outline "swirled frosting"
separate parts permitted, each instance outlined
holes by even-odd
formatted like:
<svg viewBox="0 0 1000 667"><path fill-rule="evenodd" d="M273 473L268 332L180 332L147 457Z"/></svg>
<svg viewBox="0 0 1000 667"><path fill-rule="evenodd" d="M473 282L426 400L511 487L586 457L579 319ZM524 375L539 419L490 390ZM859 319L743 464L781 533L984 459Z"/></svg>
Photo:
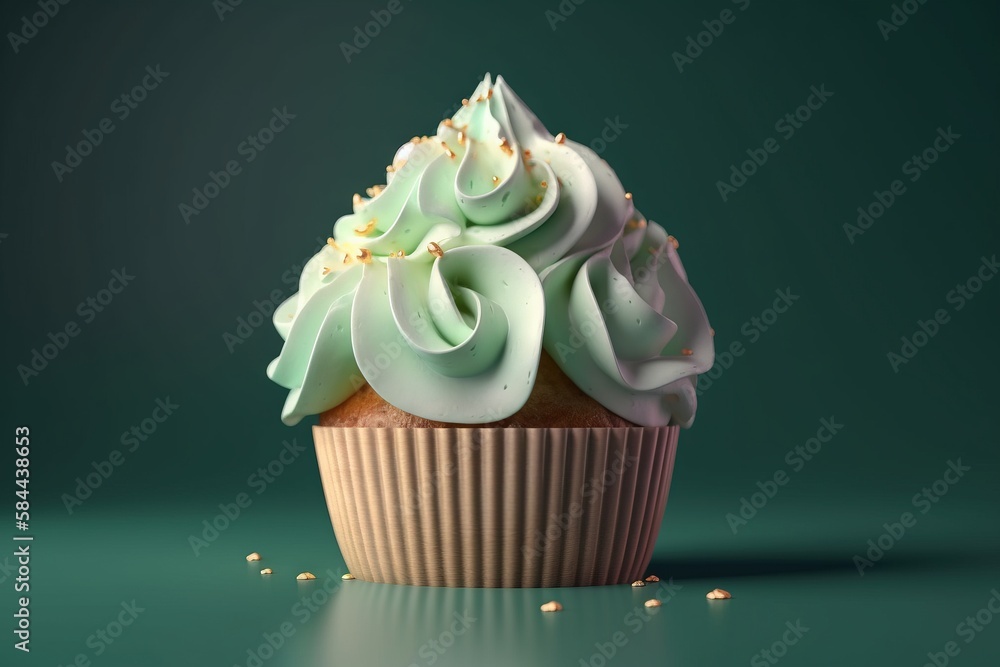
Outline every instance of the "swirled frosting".
<svg viewBox="0 0 1000 667"><path fill-rule="evenodd" d="M689 283L674 245L662 227L639 216L633 219L619 240L595 253L567 257L546 270L543 276L546 304L545 347L564 371L583 391L612 411L637 424L651 426L673 423L687 427L693 422L697 405L696 388L697 374L710 370L715 356L712 335L704 309Z"/></svg>
<svg viewBox="0 0 1000 667"><path fill-rule="evenodd" d="M499 76L494 84L488 74L454 116L441 122L434 137L415 137L397 151L384 184L354 197L353 212L336 220L330 241L303 268L298 291L276 310L273 323L285 342L279 356L267 367L270 379L290 390L281 417L288 425L339 404L367 382L388 402L419 417L451 423L483 423L506 418L521 408L531 392L542 344L580 388L611 410L640 425L691 424L695 410L694 379L711 366L714 352L705 315L663 230L637 214L612 169L589 148L550 133Z"/></svg>

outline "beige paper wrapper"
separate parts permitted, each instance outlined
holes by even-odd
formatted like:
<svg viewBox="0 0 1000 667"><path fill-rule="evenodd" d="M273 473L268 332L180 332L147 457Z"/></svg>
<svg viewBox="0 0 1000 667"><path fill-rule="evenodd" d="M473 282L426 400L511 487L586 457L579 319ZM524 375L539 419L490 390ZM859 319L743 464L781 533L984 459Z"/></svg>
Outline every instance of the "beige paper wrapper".
<svg viewBox="0 0 1000 667"><path fill-rule="evenodd" d="M315 427L314 434L320 471L334 530L348 569L359 579L373 582L454 587L543 587L621 584L641 578L650 560L664 511L676 450L679 427L566 429L442 428L432 429Z"/></svg>

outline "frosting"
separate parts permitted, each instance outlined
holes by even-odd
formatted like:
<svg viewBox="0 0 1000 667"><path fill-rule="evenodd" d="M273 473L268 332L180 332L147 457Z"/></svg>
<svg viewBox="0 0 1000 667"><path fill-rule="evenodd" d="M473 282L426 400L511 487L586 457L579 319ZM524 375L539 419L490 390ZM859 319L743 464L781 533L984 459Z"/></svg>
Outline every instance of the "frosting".
<svg viewBox="0 0 1000 667"><path fill-rule="evenodd" d="M618 241L595 253L574 255L559 262L542 274L546 303L545 348L578 387L610 410L639 425L652 426L667 424L692 425L697 404L696 377L711 368L715 356L712 335L703 307L689 284L674 246L663 228L638 216Z"/></svg>
<svg viewBox="0 0 1000 667"><path fill-rule="evenodd" d="M411 413L434 420L458 423L481 423L499 420L522 408L533 387L540 354L544 316L544 295L537 275L527 263L511 251L493 246L467 246L449 250L429 264L390 259L387 264L367 264L355 298L352 328L354 354L368 383L384 400Z"/></svg>
<svg viewBox="0 0 1000 667"><path fill-rule="evenodd" d="M532 389L542 342L561 367L582 389L611 410L640 425L690 424L695 410L694 379L712 365L713 351L707 320L664 230L637 214L612 169L589 148L550 133L499 76L494 84L488 74L453 117L440 123L434 136L415 137L396 152L384 183L354 197L353 212L336 220L330 242L304 266L297 292L275 310L274 325L285 342L280 354L267 368L270 379L290 390L281 415L288 425L339 404L366 382L383 398L400 409L428 419L457 423L482 423L506 418L522 407Z"/></svg>

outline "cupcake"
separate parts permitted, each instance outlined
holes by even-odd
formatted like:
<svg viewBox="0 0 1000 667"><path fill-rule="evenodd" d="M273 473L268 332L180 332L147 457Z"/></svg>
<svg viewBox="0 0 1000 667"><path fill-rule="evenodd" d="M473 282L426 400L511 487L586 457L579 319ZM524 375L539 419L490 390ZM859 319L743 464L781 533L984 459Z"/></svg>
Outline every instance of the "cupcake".
<svg viewBox="0 0 1000 667"><path fill-rule="evenodd" d="M275 310L274 323L285 344L267 369L270 379L289 390L281 418L292 426L308 415L320 415L313 430L322 481L336 537L349 570L360 579L375 582L464 587L548 587L626 583L641 578L650 559L664 511L680 429L695 419L697 376L712 367L714 350L709 322L679 259L676 239L639 213L610 166L586 146L549 132L502 79L486 77L452 118L441 121L434 136L414 137L396 152L383 184L354 195L353 212L338 219L328 242L303 268L297 292Z"/></svg>

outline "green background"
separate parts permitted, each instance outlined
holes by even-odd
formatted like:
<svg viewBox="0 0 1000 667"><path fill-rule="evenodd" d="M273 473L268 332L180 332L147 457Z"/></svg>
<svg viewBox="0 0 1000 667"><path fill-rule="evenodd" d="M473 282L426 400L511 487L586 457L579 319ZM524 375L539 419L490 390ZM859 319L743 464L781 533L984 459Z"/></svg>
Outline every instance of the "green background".
<svg viewBox="0 0 1000 667"><path fill-rule="evenodd" d="M958 312L946 295L997 251L998 64L996 3L928 1L885 41L877 24L893 12L889 2L584 2L553 28L547 15L558 3L403 1L401 12L348 64L340 47L386 3L244 2L220 17L210 1L164 3L70 2L15 53L6 39L0 54L3 80L0 269L2 273L4 430L31 426L32 653L13 651L11 547L0 551L5 665L60 665L83 653L95 665L247 665L248 653L287 620L296 631L264 665L602 665L598 645L622 630L627 640L608 665L750 665L796 621L810 629L780 660L783 665L921 665L952 640L961 648L949 665L992 665L1000 654L1000 618L965 640L956 627L984 607L1000 580L996 324L1000 281L989 282ZM294 606L318 587L293 580L297 571L344 572L323 500L308 422L288 429L277 418L285 393L263 376L281 341L268 323L230 351L222 337L274 290L292 293L287 281L350 205L351 194L379 181L398 144L435 128L487 71L502 75L551 130L589 144L612 118L628 125L602 152L645 214L679 238L686 269L713 322L719 353L738 340L746 350L702 393L696 425L684 433L652 571L682 587L637 633L631 611L654 591L620 587L550 591L417 589L350 582L304 619ZM269 120L275 106L296 117L189 225L177 210ZM167 397L180 406L71 514L60 500ZM60 183L50 165L107 116L116 129ZM715 184L772 136L780 149L724 203ZM254 501L198 556L187 539L243 491ZM851 561L907 510L918 520L862 577ZM780 469L789 482L735 535L725 518ZM73 320L81 332L26 386L16 368ZM898 178L907 191L852 244L842 228ZM941 307L951 319L896 373L886 357ZM671 56L728 7L736 18L680 73ZM157 65L170 75L122 121L109 105ZM901 168L948 126L961 137L914 183ZM247 480L293 439L308 449L259 495ZM123 267L136 279L89 323L76 309ZM797 472L784 458L831 417L845 427ZM145 610L100 656L88 638L133 600ZM924 514L911 501L957 460L972 469ZM821 85L834 94L788 139L773 127ZM752 342L745 328L786 287L800 299ZM428 646L450 627L454 611L479 619L441 655ZM0 29L13 32L38 6L19 0L0 9ZM13 513L13 451L6 450L1 487ZM536 607L554 597L565 605L563 614L542 616ZM729 602L708 603L703 594L718 586L734 593ZM267 561L246 566L244 554L263 552ZM270 581L256 574L263 564L276 570Z"/></svg>

